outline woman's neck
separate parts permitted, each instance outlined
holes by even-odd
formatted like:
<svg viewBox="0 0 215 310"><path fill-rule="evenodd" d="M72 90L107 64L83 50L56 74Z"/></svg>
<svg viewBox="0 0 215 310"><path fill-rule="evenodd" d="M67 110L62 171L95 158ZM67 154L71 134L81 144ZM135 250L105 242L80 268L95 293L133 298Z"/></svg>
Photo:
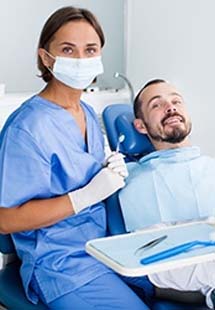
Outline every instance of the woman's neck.
<svg viewBox="0 0 215 310"><path fill-rule="evenodd" d="M55 80L51 81L47 84L47 85L38 95L66 109L71 109L69 108L75 109L79 109L80 107L80 98L82 94L82 90L74 89L71 88Z"/></svg>

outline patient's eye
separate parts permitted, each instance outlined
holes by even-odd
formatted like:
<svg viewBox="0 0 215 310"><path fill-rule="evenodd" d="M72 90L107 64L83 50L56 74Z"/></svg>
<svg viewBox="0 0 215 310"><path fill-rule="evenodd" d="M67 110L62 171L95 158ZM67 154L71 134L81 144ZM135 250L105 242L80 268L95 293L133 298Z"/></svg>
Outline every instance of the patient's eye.
<svg viewBox="0 0 215 310"><path fill-rule="evenodd" d="M182 98L176 98L174 99L173 99L172 103L176 105L178 104L182 104L184 102L180 99Z"/></svg>
<svg viewBox="0 0 215 310"><path fill-rule="evenodd" d="M151 104L151 109L155 109L160 108L161 104L161 102L157 100L155 102L154 100Z"/></svg>

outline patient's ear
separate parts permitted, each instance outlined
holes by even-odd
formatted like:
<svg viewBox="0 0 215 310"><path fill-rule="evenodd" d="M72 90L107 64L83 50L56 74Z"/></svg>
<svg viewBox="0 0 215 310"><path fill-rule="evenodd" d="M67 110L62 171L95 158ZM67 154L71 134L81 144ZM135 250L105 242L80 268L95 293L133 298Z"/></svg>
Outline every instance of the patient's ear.
<svg viewBox="0 0 215 310"><path fill-rule="evenodd" d="M134 126L138 132L143 134L147 134L147 131L145 126L142 120L138 118L135 118L133 122Z"/></svg>

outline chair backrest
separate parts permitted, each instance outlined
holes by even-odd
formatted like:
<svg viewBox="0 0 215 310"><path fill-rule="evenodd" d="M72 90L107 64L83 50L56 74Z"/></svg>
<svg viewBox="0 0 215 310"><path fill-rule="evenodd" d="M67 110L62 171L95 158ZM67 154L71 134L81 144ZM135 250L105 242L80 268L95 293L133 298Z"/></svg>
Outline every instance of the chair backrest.
<svg viewBox="0 0 215 310"><path fill-rule="evenodd" d="M117 235L122 234L127 232L126 229L125 223L123 217L118 196L118 192L116 192L106 199L105 203L106 207L107 227L109 236L110 235Z"/></svg>
<svg viewBox="0 0 215 310"><path fill-rule="evenodd" d="M125 136L124 142L120 143L120 151L126 155L130 159L136 156L142 156L149 153L155 149L146 135L138 133L133 125L134 116L133 109L131 104L125 104L114 104L109 106L105 108L102 115L105 128L109 145L112 151L115 151L121 134Z"/></svg>
<svg viewBox="0 0 215 310"><path fill-rule="evenodd" d="M133 160L150 152L154 150L153 146L146 135L138 133L133 125L134 116L133 112L132 105L128 104L115 104L109 106L105 108L102 115L105 128L109 145L112 151L116 150L117 145L118 141L120 135L125 135L125 139L120 145L120 151L126 155L128 161ZM126 229L119 202L118 197L118 192L109 197L106 201L107 220L109 233L112 235L126 233Z"/></svg>

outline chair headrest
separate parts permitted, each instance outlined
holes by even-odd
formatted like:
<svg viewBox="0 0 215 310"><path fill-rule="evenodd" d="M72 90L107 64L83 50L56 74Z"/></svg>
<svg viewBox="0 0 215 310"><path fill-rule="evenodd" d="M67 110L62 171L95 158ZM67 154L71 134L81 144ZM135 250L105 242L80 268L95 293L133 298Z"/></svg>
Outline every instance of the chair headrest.
<svg viewBox="0 0 215 310"><path fill-rule="evenodd" d="M125 154L134 156L139 155L143 155L152 152L154 149L146 134L141 134L137 131L133 125L134 116L132 106L131 104L112 104L104 109L103 114L103 120L105 127L109 144L112 151L115 151L118 143L119 136L124 135L125 137L124 141L120 143L120 151Z"/></svg>

